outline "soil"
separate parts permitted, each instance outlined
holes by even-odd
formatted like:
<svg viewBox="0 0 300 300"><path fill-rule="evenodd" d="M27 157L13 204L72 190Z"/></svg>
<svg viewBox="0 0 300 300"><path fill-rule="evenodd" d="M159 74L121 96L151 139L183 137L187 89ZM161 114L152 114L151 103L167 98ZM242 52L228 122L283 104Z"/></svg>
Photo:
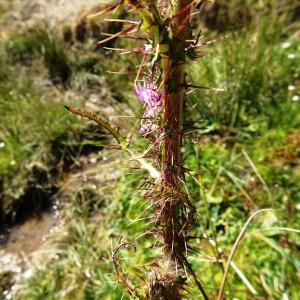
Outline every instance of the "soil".
<svg viewBox="0 0 300 300"><path fill-rule="evenodd" d="M60 25L65 22L69 22L75 18L80 14L85 11L89 11L94 7L109 2L104 0L67 0L30 0L24 1L16 0L12 0L13 14L10 13L10 19L15 18L15 20L21 20L32 24L44 22L52 26Z"/></svg>
<svg viewBox="0 0 300 300"><path fill-rule="evenodd" d="M31 218L24 223L16 226L11 229L7 241L4 245L0 245L0 251L3 250L7 253L16 254L23 254L28 255L39 248L42 244L45 239L45 236L49 233L51 228L54 227L57 220L54 213L50 212L45 212L38 218L35 217Z"/></svg>

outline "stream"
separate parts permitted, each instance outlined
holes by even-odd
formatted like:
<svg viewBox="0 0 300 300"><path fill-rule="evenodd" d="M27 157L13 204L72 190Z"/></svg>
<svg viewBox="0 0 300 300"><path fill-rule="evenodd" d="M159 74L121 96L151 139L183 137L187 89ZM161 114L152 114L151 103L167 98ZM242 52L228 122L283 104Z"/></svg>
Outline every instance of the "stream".
<svg viewBox="0 0 300 300"><path fill-rule="evenodd" d="M2 277L0 280L0 299L4 299L7 300L12 299L11 292L16 286L22 277L28 278L32 275L32 271L28 263L28 258L32 256L43 248L49 234L59 230L58 221L59 223L59 216L58 203L55 201L50 210L42 212L37 216L33 216L21 224L16 225L7 230L7 234L0 237L0 273Z"/></svg>

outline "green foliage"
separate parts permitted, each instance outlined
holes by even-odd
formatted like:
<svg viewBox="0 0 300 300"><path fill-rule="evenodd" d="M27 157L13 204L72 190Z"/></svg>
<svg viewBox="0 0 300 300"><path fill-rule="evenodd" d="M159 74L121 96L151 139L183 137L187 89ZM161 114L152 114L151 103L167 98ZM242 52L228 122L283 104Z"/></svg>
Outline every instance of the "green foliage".
<svg viewBox="0 0 300 300"><path fill-rule="evenodd" d="M105 207L88 212L86 208L91 205L91 191L83 190L71 194L68 203L63 204L64 220L68 223L67 232L58 233L54 238L60 240L58 250L53 249L51 255L52 259L46 265L42 264L32 266L34 273L30 279L23 282L14 299L116 299L120 299L123 294L121 286L117 285L112 266L112 250L118 243L120 234L126 240L134 238L141 232L146 231L144 223L131 220L142 213L145 207L139 203L139 199L135 191L142 176L132 174L122 176L120 187L116 193L109 196ZM142 256L141 251L150 246L152 241L144 239L136 240L137 251L125 250L121 252L121 263L129 278L138 281L137 274L151 258L146 250ZM99 194L100 187L92 193L98 197L95 203L100 204L103 200ZM125 294L123 299L131 299Z"/></svg>
<svg viewBox="0 0 300 300"><path fill-rule="evenodd" d="M0 16L1 18L5 17L5 14L11 10L12 3L10 2L2 2L0 5Z"/></svg>
<svg viewBox="0 0 300 300"><path fill-rule="evenodd" d="M193 199L198 199L198 209L202 216L200 229L206 228L209 235L216 235L221 248L228 253L251 210L271 206L275 211L254 221L237 252L235 262L261 295L281 299L283 294L287 294L291 299L297 298L297 290L292 282L297 282L300 258L297 249L300 242L299 235L279 230L259 231L262 227L279 227L299 229L299 172L296 166L299 162L299 105L297 101L299 93L299 65L295 63L299 41L286 33L282 23L274 25L270 20L262 20L259 27L253 27L229 34L217 42L210 52L195 68L191 67L189 76L197 83L226 90L222 92L211 90L198 90L189 100L191 118L199 129L191 136L195 144L185 146L186 166L194 177L187 180ZM228 298L248 299L247 292L239 277L231 269L226 289ZM195 268L202 268L204 287L213 283L217 286L221 276L219 267L206 267L199 256L195 258ZM204 251L205 247L195 243L195 248ZM201 182L196 184L194 178ZM208 124L201 120L207 120Z"/></svg>
<svg viewBox="0 0 300 300"><path fill-rule="evenodd" d="M295 86L300 71L299 64L295 63L299 46L299 41L293 38L287 39L283 37L285 23L278 21L275 29L273 23L262 19L259 29L255 27L228 34L218 39L214 46L209 50L209 54L200 60L199 64L191 66L189 75L195 84L210 86L210 90L199 89L190 99L191 106L197 103L196 108L200 117L213 123L220 123L232 127L245 126L251 131L270 125L276 124L281 127L290 126L291 119L296 127L299 123L298 104L292 102L293 93L289 92L289 86ZM282 119L288 115L289 119Z"/></svg>
<svg viewBox="0 0 300 300"><path fill-rule="evenodd" d="M47 96L43 96L34 82L31 76L28 76L28 68L21 65L10 66L10 58L6 51L2 48L0 55L2 58L0 89L0 108L1 112L0 125L0 175L3 185L2 195L6 200L2 204L5 211L11 204L6 197L9 193L9 199L13 199L21 194L26 185L31 166L35 164L40 164L50 171L58 170L58 166L50 166L54 162L58 163L66 153L66 149L72 148L68 143L77 139L78 146L79 133L83 128L77 120L67 115L61 107L53 102L51 102ZM52 150L63 135L65 139L61 145L61 154Z"/></svg>
<svg viewBox="0 0 300 300"><path fill-rule="evenodd" d="M38 29L23 33L18 36L16 36L8 42L6 48L12 61L27 62L35 58L42 58L45 66L48 70L49 76L53 83L65 86L68 84L72 73L71 66L71 62L69 58L66 54L63 48L50 31L48 31L41 29Z"/></svg>
<svg viewBox="0 0 300 300"><path fill-rule="evenodd" d="M57 110L57 106L39 98L39 96L33 89L31 83L26 80L20 82L20 90L15 90L7 93L2 90L0 102L2 112L0 127L1 125L1 141L4 143L1 158L1 173L6 172L10 172L11 168L14 169L19 167L23 160L28 159L28 156L35 155L32 158L33 161L43 154L43 150L49 145L49 140L54 139L66 131L66 126L70 126L72 122L71 118L66 117L64 113ZM37 148L41 149L39 152ZM33 154L33 148L35 150Z"/></svg>
<svg viewBox="0 0 300 300"><path fill-rule="evenodd" d="M285 16L290 23L296 20L296 11L298 3L297 0L265 0L261 1L253 0L218 0L207 6L203 11L201 15L201 18L207 27L212 30L216 30L219 32L233 31L253 25L260 26L261 20L266 18L275 20L275 22L281 17L283 12L288 14Z"/></svg>

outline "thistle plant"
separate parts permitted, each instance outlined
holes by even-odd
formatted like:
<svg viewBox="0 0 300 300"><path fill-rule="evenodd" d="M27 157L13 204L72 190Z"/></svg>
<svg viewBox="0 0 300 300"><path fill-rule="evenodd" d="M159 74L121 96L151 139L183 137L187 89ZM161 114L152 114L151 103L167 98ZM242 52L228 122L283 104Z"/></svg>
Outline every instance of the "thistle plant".
<svg viewBox="0 0 300 300"><path fill-rule="evenodd" d="M146 182L147 189L144 195L150 202L152 210L153 229L152 234L156 236L158 246L162 248L163 258L155 262L156 268L149 272L147 283L143 290L143 297L138 293L132 283L121 270L117 257L118 252L124 247L129 247L129 243L120 243L113 255L114 266L118 281L124 285L125 289L135 296L147 299L181 299L186 283L186 272L190 273L194 279L204 299L208 298L201 284L188 261L187 256L190 249L190 232L194 225L196 214L196 210L189 196L185 182L185 173L181 151L187 129L184 121L185 117L186 97L187 89L195 86L188 83L186 77L186 67L189 60L196 60L199 56L198 50L202 45L199 41L200 34L195 34L192 29L191 20L206 0L172 0L168 1L160 0L126 0L109 5L101 12L89 17L95 17L123 6L139 17L141 21L110 19L108 21L123 22L123 29L115 34L106 34L106 38L98 43L103 44L110 40L117 38L132 39L137 41L141 39L146 40L146 44L130 49L114 49L119 51L139 55L141 59L134 83L135 94L145 109L138 130L140 138L146 139L149 144L148 150L142 154L134 153L130 146L130 141L121 136L119 130L105 120L90 113L73 107L66 107L71 112L94 121L111 134L116 140L120 149L126 152L151 174L152 179ZM146 153L148 158L150 151L153 159L146 159Z"/></svg>

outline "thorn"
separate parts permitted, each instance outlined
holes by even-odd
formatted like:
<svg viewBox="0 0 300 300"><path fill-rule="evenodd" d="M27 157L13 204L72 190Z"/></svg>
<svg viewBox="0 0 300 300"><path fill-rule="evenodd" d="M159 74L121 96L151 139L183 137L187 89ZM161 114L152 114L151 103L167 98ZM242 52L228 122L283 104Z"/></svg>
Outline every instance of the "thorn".
<svg viewBox="0 0 300 300"><path fill-rule="evenodd" d="M196 85L190 84L183 84L182 87L188 88L192 88L207 89L211 89L209 87Z"/></svg>
<svg viewBox="0 0 300 300"><path fill-rule="evenodd" d="M107 42L115 38L116 38L125 33L130 33L132 29L135 29L133 28L137 26L136 25L132 25L127 28L115 34L114 34L107 38L98 42L98 44L102 44Z"/></svg>
<svg viewBox="0 0 300 300"><path fill-rule="evenodd" d="M128 20L120 19L104 19L104 21L113 22L118 22L122 23L131 24L140 25L141 22Z"/></svg>
<svg viewBox="0 0 300 300"><path fill-rule="evenodd" d="M120 48L107 47L103 47L103 49L115 51L123 51L128 49ZM105 35L112 36L114 35L102 33L102 35Z"/></svg>
<svg viewBox="0 0 300 300"><path fill-rule="evenodd" d="M142 40L147 40L147 39L142 37L138 37L126 35L121 35L118 37L127 39ZM101 33L102 35L107 36L113 36L113 34L107 33Z"/></svg>
<svg viewBox="0 0 300 300"><path fill-rule="evenodd" d="M87 16L88 19L94 18L100 16L105 13L113 10L119 6L119 5L123 3L123 1L121 1L113 5L109 6L101 11L97 13L92 14Z"/></svg>
<svg viewBox="0 0 300 300"><path fill-rule="evenodd" d="M105 49L115 51L124 51L124 52L120 54L129 53L138 53L145 54L144 50L142 49L144 48L134 48L130 49L122 48L104 47L103 48Z"/></svg>

